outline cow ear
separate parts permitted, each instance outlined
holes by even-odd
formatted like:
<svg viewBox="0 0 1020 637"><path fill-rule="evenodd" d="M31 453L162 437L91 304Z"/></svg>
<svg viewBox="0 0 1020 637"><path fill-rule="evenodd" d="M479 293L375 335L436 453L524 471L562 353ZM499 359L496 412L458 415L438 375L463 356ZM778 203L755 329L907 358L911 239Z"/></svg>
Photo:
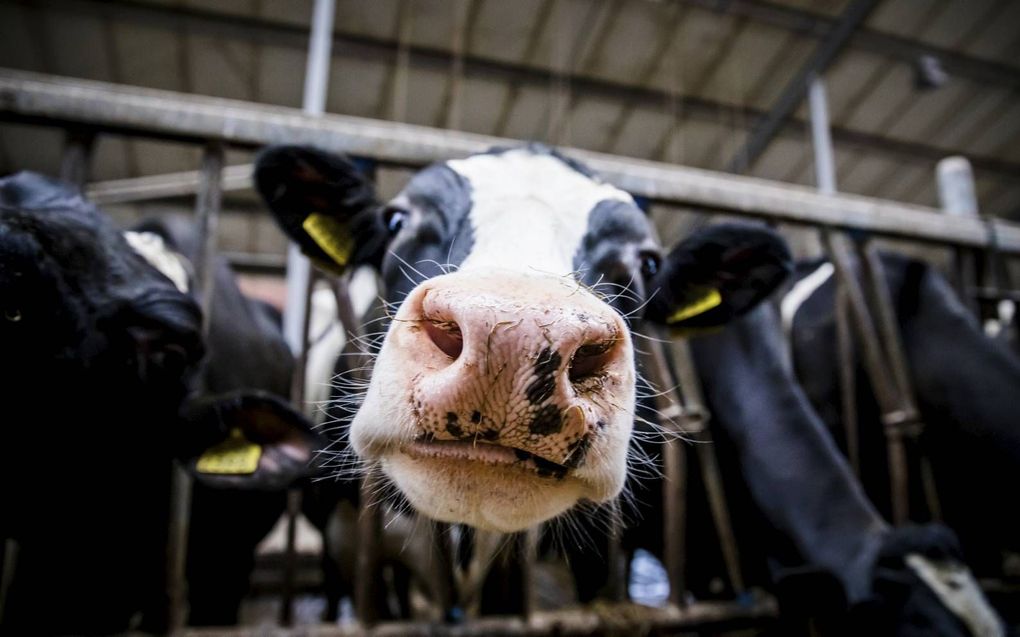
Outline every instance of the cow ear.
<svg viewBox="0 0 1020 637"><path fill-rule="evenodd" d="M693 234L674 247L648 286L650 293L654 293L646 307L645 318L677 329L694 330L717 327L748 312L771 293L792 270L792 259L786 243L774 232L764 227L744 224L720 224L706 227Z"/></svg>
<svg viewBox="0 0 1020 637"><path fill-rule="evenodd" d="M355 264L371 261L382 248L385 232L378 214L379 207L371 180L346 156L303 146L279 145L264 149L256 159L254 178L257 189L285 233L298 244L302 252L324 269L338 273Z"/></svg>
<svg viewBox="0 0 1020 637"><path fill-rule="evenodd" d="M309 421L278 397L262 392L235 392L206 399L190 404L183 419L183 435L179 456L185 467L197 481L218 488L265 490L282 490L299 480L316 472L314 457L316 451L322 448L322 442L314 432Z"/></svg>

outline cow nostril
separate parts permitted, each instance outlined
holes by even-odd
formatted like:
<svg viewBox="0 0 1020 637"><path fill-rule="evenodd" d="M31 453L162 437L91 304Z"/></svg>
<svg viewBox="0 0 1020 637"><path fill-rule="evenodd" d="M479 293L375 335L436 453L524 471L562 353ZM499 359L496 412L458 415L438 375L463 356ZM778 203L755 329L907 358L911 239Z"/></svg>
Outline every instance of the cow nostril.
<svg viewBox="0 0 1020 637"><path fill-rule="evenodd" d="M440 350L453 359L457 359L463 348L463 336L460 328L455 321L448 321L426 318L424 322L426 331L430 339Z"/></svg>
<svg viewBox="0 0 1020 637"><path fill-rule="evenodd" d="M571 360L569 370L570 381L575 382L594 375L601 371L609 361L613 347L616 339L607 339L601 341L586 343L576 350Z"/></svg>

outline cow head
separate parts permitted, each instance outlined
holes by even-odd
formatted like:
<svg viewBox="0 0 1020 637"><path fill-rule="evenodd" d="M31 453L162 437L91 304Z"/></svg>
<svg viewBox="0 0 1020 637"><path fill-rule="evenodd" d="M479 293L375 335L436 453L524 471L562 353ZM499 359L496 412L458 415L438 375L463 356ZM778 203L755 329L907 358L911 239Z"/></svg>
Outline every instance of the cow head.
<svg viewBox="0 0 1020 637"><path fill-rule="evenodd" d="M511 532L555 516L582 499L601 503L617 496L624 484L635 403L635 367L631 323L641 318L678 327L713 327L745 312L768 294L787 272L789 256L782 241L768 230L743 226L715 226L686 239L665 257L649 221L627 193L603 182L583 166L542 146L496 151L434 165L418 173L391 203L378 203L371 185L346 158L305 147L282 146L265 150L257 161L256 184L282 227L314 261L333 272L368 263L381 272L387 301L395 310L377 358L366 395L350 426L350 440L359 457L377 462L415 507L433 518Z"/></svg>
<svg viewBox="0 0 1020 637"><path fill-rule="evenodd" d="M315 443L307 422L274 397L258 394L198 398L200 364L206 349L199 306L186 290L187 273L159 236L119 232L112 221L66 184L30 172L0 179L0 357L0 392L4 397L4 451L0 463L11 476L38 473L38 451L56 446L64 451L55 458L62 472L115 473L138 480L137 471L149 471L174 453L194 461L189 464L201 480L238 487L276 488L302 474ZM226 466L246 453L251 467ZM228 439L239 432L245 441Z"/></svg>
<svg viewBox="0 0 1020 637"><path fill-rule="evenodd" d="M36 174L24 173L0 181L0 341L5 353L5 389L26 391L48 387L85 396L88 392L76 390L82 384L105 383L132 392L159 384L164 389L177 384L167 399L178 402L187 390L183 380L202 357L201 315L195 302L133 250L112 223L68 185Z"/></svg>

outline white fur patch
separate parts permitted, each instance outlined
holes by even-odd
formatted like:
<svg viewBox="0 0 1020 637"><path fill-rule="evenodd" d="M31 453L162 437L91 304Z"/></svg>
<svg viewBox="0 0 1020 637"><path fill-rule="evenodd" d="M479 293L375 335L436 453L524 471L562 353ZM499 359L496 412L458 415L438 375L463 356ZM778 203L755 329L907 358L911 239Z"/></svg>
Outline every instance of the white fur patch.
<svg viewBox="0 0 1020 637"><path fill-rule="evenodd" d="M132 249L171 281L180 292L185 293L189 291L188 261L180 254L168 248L162 237L154 233L126 231L122 234Z"/></svg>
<svg viewBox="0 0 1020 637"><path fill-rule="evenodd" d="M965 624L975 637L1000 637L1004 635L1004 629L982 593L970 570L964 565L954 561L934 561L916 553L906 555L905 562L914 572L935 594L944 605Z"/></svg>
<svg viewBox="0 0 1020 637"><path fill-rule="evenodd" d="M449 167L467 179L472 189L471 223L474 233L474 244L470 254L460 266L460 271L483 267L523 269L546 274L565 275L573 271L573 258L587 229L589 213L599 202L607 199L633 203L631 195L610 185L585 176L554 157L520 149L496 155L478 155L462 160L448 161Z"/></svg>
<svg viewBox="0 0 1020 637"><path fill-rule="evenodd" d="M834 273L834 266L828 262L824 262L814 272L798 281L782 299L780 307L783 330L788 339L792 331L793 322L797 312L800 308Z"/></svg>

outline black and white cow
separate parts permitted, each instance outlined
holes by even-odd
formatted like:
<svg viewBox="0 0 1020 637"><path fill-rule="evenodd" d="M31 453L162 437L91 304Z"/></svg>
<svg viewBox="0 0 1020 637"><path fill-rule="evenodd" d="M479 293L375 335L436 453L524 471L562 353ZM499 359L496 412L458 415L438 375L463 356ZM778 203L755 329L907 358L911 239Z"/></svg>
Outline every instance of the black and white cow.
<svg viewBox="0 0 1020 637"><path fill-rule="evenodd" d="M563 513L580 502L610 502L625 486L637 400L632 327L644 321L682 329L716 328L750 311L782 281L790 266L787 248L773 232L754 226L726 225L708 227L682 241L665 257L650 223L628 194L603 182L584 167L542 146L500 150L437 164L418 173L391 203L377 202L370 184L346 158L305 147L282 146L265 150L256 163L256 185L282 227L312 259L333 272L367 264L379 270L393 314L374 364L371 381L350 425L350 444L363 461L381 469L418 511L436 519L506 532L520 530ZM721 435L756 515L772 528L746 527L781 538L800 561L832 574L853 604L872 599L878 571L900 573L902 547L929 547L928 532L892 534L862 492L793 379L772 307L764 305L720 334L693 342L694 352ZM915 604L927 589L914 584L893 604L891 625L941 626L945 612ZM660 495L641 492L647 528L661 530ZM578 579L589 590L605 579L603 565L589 554L573 562L593 568Z"/></svg>
<svg viewBox="0 0 1020 637"><path fill-rule="evenodd" d="M381 269L387 302L397 309L376 360L367 394L350 427L350 440L359 457L380 463L386 474L418 510L432 518L506 532L520 530L564 512L582 499L603 503L616 497L624 485L635 398L635 374L628 311L665 321L693 300L709 296L714 302L689 322L717 325L757 304L785 277L788 255L782 241L767 231L743 227L716 228L682 243L665 260L648 221L628 194L597 179L583 167L549 151L535 147L484 154L437 165L420 172L394 201L382 206L369 185L346 159L306 148L280 147L263 152L256 165L257 186L286 232L313 258L333 269L369 264ZM641 307L647 289L660 290L646 307ZM603 299L614 295L620 312Z"/></svg>
<svg viewBox="0 0 1020 637"><path fill-rule="evenodd" d="M1016 483L1020 471L1020 421L1017 417L1015 397L1020 388L1020 363L1007 347L990 339L938 270L920 261L887 253L882 260L922 420L926 426L920 442L933 467L945 522L958 533L965 553L978 572L1002 577L1004 552L1020 553L1020 519L1015 510L1020 501L1002 486ZM835 341L835 278L832 264L817 261L798 265L795 285L784 299L784 319L790 334L794 367L808 395L837 441L845 440ZM859 430L862 479L870 495L885 510L889 505L889 484L884 437L879 411L859 354L855 370L858 422L849 424ZM919 489L911 496L922 511L924 499ZM920 487L919 475L914 473L913 486Z"/></svg>
<svg viewBox="0 0 1020 637"><path fill-rule="evenodd" d="M190 251L188 233L156 223L136 232L120 233L109 219L66 185L35 174L23 173L0 180L0 392L2 396L4 445L0 446L0 488L3 510L0 535L17 543L15 567L5 608L4 629L12 634L89 634L121 632L135 625L158 631L165 621L166 553L171 462L175 456L185 460L195 476L188 567L192 623L233 622L252 566L254 545L279 516L285 495L278 490L304 473L315 443L306 421L275 396L287 393L293 361L265 308L241 296L225 263L216 267L217 289L211 317L204 319L188 288L188 262L173 250Z"/></svg>

